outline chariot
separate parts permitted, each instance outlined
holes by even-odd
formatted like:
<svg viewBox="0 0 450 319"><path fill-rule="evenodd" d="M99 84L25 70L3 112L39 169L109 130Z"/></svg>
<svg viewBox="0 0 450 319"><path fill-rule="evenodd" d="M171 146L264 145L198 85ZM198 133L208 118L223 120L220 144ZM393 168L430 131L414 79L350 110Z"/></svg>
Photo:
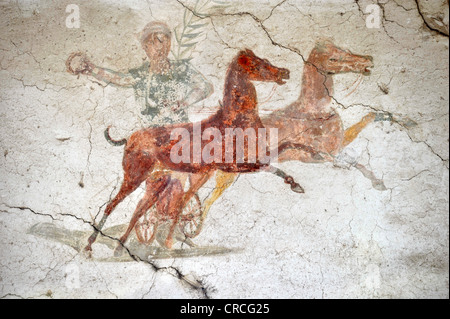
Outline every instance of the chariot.
<svg viewBox="0 0 450 319"><path fill-rule="evenodd" d="M142 244L146 245L150 245L154 242L160 226L168 222L173 223L177 217L164 214L165 210L161 206L165 203L158 202L151 207L139 220L136 224L134 228L137 240ZM202 204L198 195L196 193L187 204L178 218L176 233L181 234L186 239L191 239L197 237L203 224L202 209Z"/></svg>

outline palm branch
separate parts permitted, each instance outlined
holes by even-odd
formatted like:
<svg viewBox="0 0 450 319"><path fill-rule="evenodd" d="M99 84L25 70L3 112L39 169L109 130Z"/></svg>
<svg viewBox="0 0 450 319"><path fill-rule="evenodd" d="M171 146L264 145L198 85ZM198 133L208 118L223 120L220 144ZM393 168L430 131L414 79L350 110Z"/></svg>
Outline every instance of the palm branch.
<svg viewBox="0 0 450 319"><path fill-rule="evenodd" d="M196 45L201 41L201 37L204 33L204 29L209 23L206 19L214 10L226 8L230 6L229 2L217 0L196 0L194 8L192 10L185 8L183 18L183 23L176 27L174 31L176 46L171 52L175 59L176 60L191 59L192 52Z"/></svg>

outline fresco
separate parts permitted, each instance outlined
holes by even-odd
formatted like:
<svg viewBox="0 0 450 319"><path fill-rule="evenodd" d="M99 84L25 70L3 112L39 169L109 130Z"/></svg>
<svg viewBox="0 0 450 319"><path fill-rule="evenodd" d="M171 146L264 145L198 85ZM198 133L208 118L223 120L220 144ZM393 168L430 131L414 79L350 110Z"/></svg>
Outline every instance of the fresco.
<svg viewBox="0 0 450 319"><path fill-rule="evenodd" d="M150 117L151 122L154 126L177 122L185 122L189 120L186 111L187 107L210 96L213 90L212 85L199 73L191 66L188 60L181 60L169 61L168 56L171 46L171 32L165 23L159 22L150 22L145 26L140 39L142 47L145 51L149 61L144 62L140 67L131 69L126 73L119 72L96 66L82 53L72 53L66 62L69 73L90 75L103 82L126 88L133 88L136 98L143 107L142 114Z"/></svg>
<svg viewBox="0 0 450 319"><path fill-rule="evenodd" d="M2 238L1 298L99 298L180 298L331 298L336 297L399 298L448 298L448 122L448 1L427 6L426 1L374 3L367 1L300 2L295 0L250 2L212 0L121 2L106 0L86 3L2 2L1 70L2 82L2 200L0 231Z"/></svg>

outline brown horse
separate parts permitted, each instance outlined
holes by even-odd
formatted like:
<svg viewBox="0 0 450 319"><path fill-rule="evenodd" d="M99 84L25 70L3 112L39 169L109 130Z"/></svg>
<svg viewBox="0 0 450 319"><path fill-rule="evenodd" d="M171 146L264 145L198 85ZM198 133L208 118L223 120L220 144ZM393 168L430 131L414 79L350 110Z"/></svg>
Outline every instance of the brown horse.
<svg viewBox="0 0 450 319"><path fill-rule="evenodd" d="M336 157L347 145L351 143L366 126L374 121L392 120L392 115L388 113L376 113L372 112L363 117L360 122L344 130L340 116L331 106L333 90L333 74L350 72L365 75L370 75L370 69L373 65L373 57L364 55L357 55L336 46L327 39L316 43L315 47L311 52L305 64L303 73L301 94L298 99L290 105L261 118L264 127L273 127L278 128L279 146L288 143L303 145L301 148L290 147L279 153L278 161L282 162L295 160L308 163L333 162ZM199 226L192 238L200 233L202 225L211 206L235 180L236 174L218 171L216 175L216 186L210 197L205 201ZM382 182L374 178L373 174L359 164L355 166L367 177L371 177L374 187L382 189L384 186ZM279 171L279 175L284 173Z"/></svg>
<svg viewBox="0 0 450 319"><path fill-rule="evenodd" d="M244 162L239 162L235 159L231 162L223 160L227 150L223 151L222 157L211 162L198 155L203 153L206 146L213 142L213 138L204 140L200 139L200 146L194 142L198 137L195 129L200 127L204 131L211 128L220 133L222 146L228 144L224 139L227 128L253 129L258 130L264 127L258 114L256 91L252 81L271 81L280 85L284 84L284 80L289 78L289 70L273 66L269 61L259 58L250 50L240 51L230 64L225 81L223 105L217 113L199 123L190 123L143 129L132 134L128 140L116 141L115 145L126 144L123 159L124 179L118 193L107 206L103 216L89 240L85 250L92 251L91 246L110 214L119 203L146 181L146 189L145 196L139 202L125 233L120 240L122 244L126 241L130 233L141 216L154 205L160 194L169 184L168 170L190 173L190 187L188 191L177 196L171 211L166 213L173 216L173 222L166 240L166 246L170 248L173 242L172 235L178 222L182 209L197 191L212 175L214 171L219 169L225 172L254 172L262 169L268 171L279 172L267 162L249 161L250 158L256 158L260 154L253 154L248 146L244 153ZM176 145L182 150L188 150L188 160L179 162L173 161L173 149ZM295 191L302 191L301 187L290 178L279 173L291 187ZM302 145L286 143L279 148L283 150L290 147L302 148ZM235 156L238 151L233 143L232 152ZM119 245L115 253L119 252L123 245ZM176 134L174 139L174 132L181 132Z"/></svg>

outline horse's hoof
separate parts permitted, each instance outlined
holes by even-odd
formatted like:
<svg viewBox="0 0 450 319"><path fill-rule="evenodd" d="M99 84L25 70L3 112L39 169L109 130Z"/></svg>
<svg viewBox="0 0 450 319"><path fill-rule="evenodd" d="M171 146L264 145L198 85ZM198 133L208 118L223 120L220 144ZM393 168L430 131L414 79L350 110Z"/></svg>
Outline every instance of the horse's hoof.
<svg viewBox="0 0 450 319"><path fill-rule="evenodd" d="M392 113L386 112L380 112L375 114L375 118L374 120L375 122L380 121L387 121L391 122L393 121L393 117Z"/></svg>
<svg viewBox="0 0 450 319"><path fill-rule="evenodd" d="M92 249L90 245L87 245L81 252L81 253L85 258L90 259L92 258Z"/></svg>
<svg viewBox="0 0 450 319"><path fill-rule="evenodd" d="M382 180L377 180L379 179L372 181L372 184L373 188L379 191L386 191L387 189Z"/></svg>
<svg viewBox="0 0 450 319"><path fill-rule="evenodd" d="M120 257L122 256L124 252L124 248L123 245L120 244L115 248L114 253L114 257Z"/></svg>
<svg viewBox="0 0 450 319"><path fill-rule="evenodd" d="M172 239L168 239L165 241L165 245L164 245L166 249L172 249L173 244L173 240Z"/></svg>
<svg viewBox="0 0 450 319"><path fill-rule="evenodd" d="M321 154L317 153L313 155L313 159L316 161L324 161L325 159Z"/></svg>
<svg viewBox="0 0 450 319"><path fill-rule="evenodd" d="M297 193L305 193L304 189L299 185L299 184L295 183L291 185L291 190Z"/></svg>
<svg viewBox="0 0 450 319"><path fill-rule="evenodd" d="M291 176L286 176L285 179L285 183L290 185L291 186L291 190L297 193L304 193L304 189L297 183L294 180Z"/></svg>

